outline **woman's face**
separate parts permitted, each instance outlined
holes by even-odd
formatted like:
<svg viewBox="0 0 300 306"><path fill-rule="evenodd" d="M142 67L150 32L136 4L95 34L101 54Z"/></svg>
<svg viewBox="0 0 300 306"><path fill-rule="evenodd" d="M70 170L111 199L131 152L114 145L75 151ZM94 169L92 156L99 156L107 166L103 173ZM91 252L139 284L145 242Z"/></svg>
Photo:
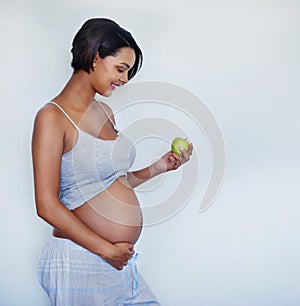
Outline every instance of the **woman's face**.
<svg viewBox="0 0 300 306"><path fill-rule="evenodd" d="M91 70L92 83L93 89L101 95L106 97L110 96L113 91L117 89L117 87L123 85L128 82L128 70L134 65L135 61L135 54L134 50L128 47L125 47L120 49L119 53L115 56L107 56L103 59L97 54L94 61L93 65L94 71Z"/></svg>

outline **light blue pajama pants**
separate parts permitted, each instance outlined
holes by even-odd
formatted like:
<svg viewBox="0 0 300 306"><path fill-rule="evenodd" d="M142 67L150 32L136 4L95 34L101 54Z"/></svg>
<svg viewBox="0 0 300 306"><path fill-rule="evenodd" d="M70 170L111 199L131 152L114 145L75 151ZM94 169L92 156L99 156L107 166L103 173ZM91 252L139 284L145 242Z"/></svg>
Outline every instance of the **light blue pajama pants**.
<svg viewBox="0 0 300 306"><path fill-rule="evenodd" d="M107 263L105 260L68 239L62 239L51 236L43 250L39 264L38 271L38 277L41 285L48 295L52 306L104 306L135 305L159 305L151 291L143 279L137 271L134 258L130 260L123 270L117 270Z"/></svg>

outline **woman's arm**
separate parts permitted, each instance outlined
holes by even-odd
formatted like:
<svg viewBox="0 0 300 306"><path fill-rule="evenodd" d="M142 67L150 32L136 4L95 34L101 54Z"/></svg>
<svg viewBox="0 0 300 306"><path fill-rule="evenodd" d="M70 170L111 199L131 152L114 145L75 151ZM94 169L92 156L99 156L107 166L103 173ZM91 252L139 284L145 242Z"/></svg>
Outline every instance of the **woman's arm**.
<svg viewBox="0 0 300 306"><path fill-rule="evenodd" d="M85 248L109 261L115 268L119 268L134 254L133 245L128 243L118 244L112 244L101 237L88 227L74 214L70 211L59 201L60 169L61 157L63 153L64 141L64 129L63 124L59 122L57 114L55 110L49 106L45 106L38 113L35 119L32 141L32 152L34 176L35 196L37 215L66 235L67 237Z"/></svg>
<svg viewBox="0 0 300 306"><path fill-rule="evenodd" d="M175 170L184 163L187 162L192 154L193 146L191 143L189 146L189 150L187 151L183 149L181 150L182 156L172 152L168 152L159 159L159 160L147 167L139 170L127 173L127 179L132 188L134 188L138 186L152 178L160 174L171 170Z"/></svg>
<svg viewBox="0 0 300 306"><path fill-rule="evenodd" d="M168 152L164 155L156 162L145 168L135 171L127 173L127 179L132 188L134 188L138 186L156 176L160 174L171 170L175 170L184 163L188 161L192 155L193 147L192 142L189 146L188 151L181 149L182 154L181 158L178 154L172 152ZM112 109L105 103L101 102L104 107L114 123L115 123L115 118L113 114Z"/></svg>

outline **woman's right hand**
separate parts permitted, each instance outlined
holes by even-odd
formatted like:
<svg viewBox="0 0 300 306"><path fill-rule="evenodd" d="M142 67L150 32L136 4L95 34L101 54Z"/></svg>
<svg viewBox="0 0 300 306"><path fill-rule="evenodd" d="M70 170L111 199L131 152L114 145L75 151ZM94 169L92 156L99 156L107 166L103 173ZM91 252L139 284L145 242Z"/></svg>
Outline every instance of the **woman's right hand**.
<svg viewBox="0 0 300 306"><path fill-rule="evenodd" d="M132 244L124 242L119 242L121 243L116 243L111 246L113 246L112 251L109 256L104 259L112 266L118 270L122 270L124 266L126 266L128 262L132 257L135 252L134 250L134 246Z"/></svg>

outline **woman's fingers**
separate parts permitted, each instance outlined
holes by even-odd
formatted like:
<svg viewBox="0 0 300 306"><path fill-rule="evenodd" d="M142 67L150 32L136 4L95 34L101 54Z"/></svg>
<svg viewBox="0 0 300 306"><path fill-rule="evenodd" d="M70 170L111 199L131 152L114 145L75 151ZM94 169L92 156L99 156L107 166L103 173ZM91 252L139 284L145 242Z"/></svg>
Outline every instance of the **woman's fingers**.
<svg viewBox="0 0 300 306"><path fill-rule="evenodd" d="M122 261L117 261L107 260L108 263L112 266L118 270L122 270L128 263L128 260Z"/></svg>
<svg viewBox="0 0 300 306"><path fill-rule="evenodd" d="M164 167L166 168L165 171L174 170L178 169L182 164L188 161L189 161L191 154L192 156L193 146L191 142L189 145L188 151L182 148L180 150L182 154L181 156L178 154L174 152L170 151L164 155L161 159L163 161L164 161L165 166Z"/></svg>
<svg viewBox="0 0 300 306"><path fill-rule="evenodd" d="M188 152L191 157L193 150L193 144L191 143L190 142Z"/></svg>
<svg viewBox="0 0 300 306"><path fill-rule="evenodd" d="M190 156L192 155L193 147L192 143L189 144L189 148L190 149L186 150L182 148L180 149L182 153L181 162L182 164L190 160Z"/></svg>
<svg viewBox="0 0 300 306"><path fill-rule="evenodd" d="M190 159L190 155L189 152L184 149L181 149L182 155L181 159L181 163L184 163Z"/></svg>

